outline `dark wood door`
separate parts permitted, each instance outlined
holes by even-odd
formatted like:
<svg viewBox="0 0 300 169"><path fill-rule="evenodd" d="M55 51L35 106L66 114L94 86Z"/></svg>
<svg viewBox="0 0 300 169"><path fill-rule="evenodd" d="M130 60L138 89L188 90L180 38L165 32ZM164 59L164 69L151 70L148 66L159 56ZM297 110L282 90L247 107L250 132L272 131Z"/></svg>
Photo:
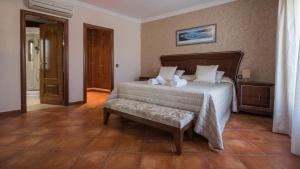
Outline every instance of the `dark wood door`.
<svg viewBox="0 0 300 169"><path fill-rule="evenodd" d="M87 71L87 87L90 88L99 88L104 89L111 90L112 76L112 52L113 48L112 46L113 40L112 38L113 36L111 31L103 31L96 29L88 29L87 36Z"/></svg>
<svg viewBox="0 0 300 169"><path fill-rule="evenodd" d="M101 71L101 79L103 83L102 82L102 87L105 89L111 90L112 84L112 64L113 46L113 33L110 31L106 31L102 33L102 55L103 56L101 60L103 65Z"/></svg>
<svg viewBox="0 0 300 169"><path fill-rule="evenodd" d="M88 33L88 54L89 52L88 59L88 80L87 87L90 88L101 88L101 70L103 66L103 65L101 62L101 51L102 53L101 46L101 32L93 30L90 30Z"/></svg>
<svg viewBox="0 0 300 169"><path fill-rule="evenodd" d="M40 78L40 99L41 103L46 104L63 104L64 99L63 96L64 83L63 82L63 53L64 45L63 39L64 39L63 35L64 29L63 24L55 23L57 24L44 24L40 26L41 51L41 55Z"/></svg>

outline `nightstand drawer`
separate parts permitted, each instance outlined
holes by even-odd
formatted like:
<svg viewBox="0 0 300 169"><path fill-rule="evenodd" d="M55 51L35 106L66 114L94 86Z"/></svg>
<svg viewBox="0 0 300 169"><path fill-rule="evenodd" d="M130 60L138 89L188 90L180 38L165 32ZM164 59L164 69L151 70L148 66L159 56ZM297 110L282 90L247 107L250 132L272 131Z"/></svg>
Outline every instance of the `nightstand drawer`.
<svg viewBox="0 0 300 169"><path fill-rule="evenodd" d="M238 84L238 91L237 89L238 97L238 110L240 111L257 114L264 115L272 116L273 112L274 86L272 83L261 82L247 81L239 81Z"/></svg>
<svg viewBox="0 0 300 169"><path fill-rule="evenodd" d="M241 85L241 105L252 106L267 108L270 108L270 102L271 92L269 87L261 86L255 86L245 85Z"/></svg>

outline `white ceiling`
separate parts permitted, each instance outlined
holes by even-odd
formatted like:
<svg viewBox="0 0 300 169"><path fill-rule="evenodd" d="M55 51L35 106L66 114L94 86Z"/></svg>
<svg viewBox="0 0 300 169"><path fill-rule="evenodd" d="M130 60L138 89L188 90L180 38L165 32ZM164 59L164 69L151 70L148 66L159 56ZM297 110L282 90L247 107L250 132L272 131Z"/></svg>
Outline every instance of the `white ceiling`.
<svg viewBox="0 0 300 169"><path fill-rule="evenodd" d="M124 15L143 21L148 20L154 20L165 16L165 17L187 12L199 9L208 7L222 4L234 1L235 0L78 0L80 1L106 9Z"/></svg>

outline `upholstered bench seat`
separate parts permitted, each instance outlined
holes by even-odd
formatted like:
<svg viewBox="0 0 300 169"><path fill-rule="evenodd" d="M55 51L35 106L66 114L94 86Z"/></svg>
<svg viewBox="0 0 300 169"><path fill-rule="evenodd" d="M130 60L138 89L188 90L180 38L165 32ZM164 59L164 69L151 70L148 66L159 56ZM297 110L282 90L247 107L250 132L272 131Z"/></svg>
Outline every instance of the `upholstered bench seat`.
<svg viewBox="0 0 300 169"><path fill-rule="evenodd" d="M104 123L106 124L108 123L108 119L111 113L116 114L128 119L148 125L159 128L166 131L173 133L174 138L177 151L178 154L181 154L182 145L183 137L183 133L187 130L192 128L192 122L194 118L194 113L189 111L176 109L157 105L138 101L127 99L117 98L119 99L114 99L107 101L104 105Z"/></svg>
<svg viewBox="0 0 300 169"><path fill-rule="evenodd" d="M114 99L110 100L105 103L105 107L125 113L138 117L139 117L160 123L178 128L182 128L192 121L194 117L194 113L189 111L182 110L151 104L143 102L126 99Z"/></svg>

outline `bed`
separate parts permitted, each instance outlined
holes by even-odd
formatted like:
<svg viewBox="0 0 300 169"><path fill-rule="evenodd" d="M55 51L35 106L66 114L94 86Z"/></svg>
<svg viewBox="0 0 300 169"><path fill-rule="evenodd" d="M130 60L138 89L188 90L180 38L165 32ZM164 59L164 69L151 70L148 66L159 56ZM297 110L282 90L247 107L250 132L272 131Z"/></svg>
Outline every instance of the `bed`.
<svg viewBox="0 0 300 169"><path fill-rule="evenodd" d="M123 98L155 104L194 112L196 116L194 123L194 131L198 134L208 139L209 145L212 149L216 149L220 150L224 149L222 134L225 126L230 116L231 112L237 111L235 82L236 84L237 74L243 54L241 51L235 51L233 52L203 53L204 54L193 54L173 55L161 56L161 62L162 66L178 66L178 69L185 70L185 75L191 75L195 74L197 65L219 65L219 70L224 71L227 80L220 83L213 84L202 82L195 82L189 81L187 85L179 88L160 85L149 85L144 81L131 82L121 83L116 91L115 89L110 98Z"/></svg>

